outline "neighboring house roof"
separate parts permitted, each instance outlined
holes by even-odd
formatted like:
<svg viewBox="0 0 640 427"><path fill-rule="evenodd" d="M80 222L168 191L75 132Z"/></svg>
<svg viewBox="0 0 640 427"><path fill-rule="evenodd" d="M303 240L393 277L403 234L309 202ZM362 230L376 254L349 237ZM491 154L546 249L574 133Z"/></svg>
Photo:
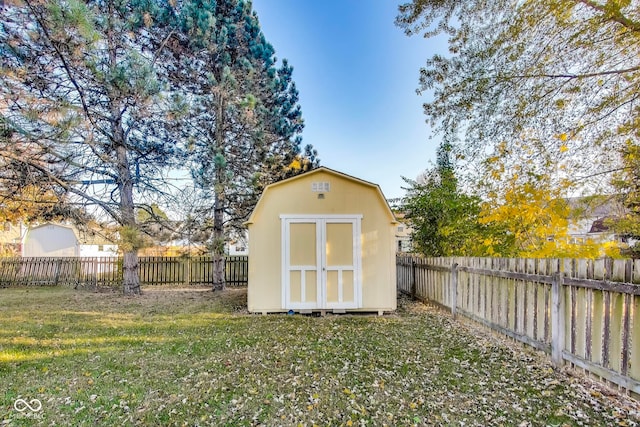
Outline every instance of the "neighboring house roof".
<svg viewBox="0 0 640 427"><path fill-rule="evenodd" d="M617 195L597 195L593 196L567 198L566 200L571 210L571 220L573 224L572 228L574 233L583 234L601 233L610 231L607 222L613 220L626 214L627 210Z"/></svg>
<svg viewBox="0 0 640 427"><path fill-rule="evenodd" d="M29 229L30 231L36 230L50 226L65 228L73 230L73 227L70 226L65 224L54 223L50 222L45 222L47 223L37 224L39 225L30 226Z"/></svg>
<svg viewBox="0 0 640 427"><path fill-rule="evenodd" d="M624 206L615 195L608 196L602 195L600 196L576 197L566 199L573 214L581 218L603 218L609 216L618 216L623 214L627 211Z"/></svg>
<svg viewBox="0 0 640 427"><path fill-rule="evenodd" d="M397 212L394 213L397 220L400 221L404 220L406 217L406 213L402 212L395 211Z"/></svg>
<svg viewBox="0 0 640 427"><path fill-rule="evenodd" d="M604 222L611 218L607 217L603 217L605 218L600 218L594 221L589 231L589 233L598 233L605 232L609 230L609 226Z"/></svg>
<svg viewBox="0 0 640 427"><path fill-rule="evenodd" d="M323 166L307 172L282 180L276 182L266 186L251 215L245 224L250 224L254 222L254 218L262 199L269 189L289 183L303 178L307 178L315 174L326 173L366 186L374 188L385 206L392 223L397 223L396 218L386 198L385 198L379 185L352 176Z"/></svg>

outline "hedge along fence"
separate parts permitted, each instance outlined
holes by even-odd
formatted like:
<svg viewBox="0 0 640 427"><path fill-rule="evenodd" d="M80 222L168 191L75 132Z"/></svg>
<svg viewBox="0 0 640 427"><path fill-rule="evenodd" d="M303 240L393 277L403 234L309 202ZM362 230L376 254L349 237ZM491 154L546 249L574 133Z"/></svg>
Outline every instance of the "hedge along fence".
<svg viewBox="0 0 640 427"><path fill-rule="evenodd" d="M399 290L423 301L431 301L450 308L454 317L459 314L549 354L555 366L560 366L567 362L629 391L637 397L640 393L640 260L615 260L462 258L422 258L397 256L397 281Z"/></svg>
<svg viewBox="0 0 640 427"><path fill-rule="evenodd" d="M59 285L99 287L115 287L121 285L123 280L123 260L119 257L79 257L57 258L46 257L34 258L16 258L0 258L0 286L30 285L53 286ZM140 284L145 285L173 284L188 285L213 285L213 275L215 262L212 256L202 256L198 257L139 257ZM230 286L246 286L248 279L248 256L230 256L225 258L226 283Z"/></svg>

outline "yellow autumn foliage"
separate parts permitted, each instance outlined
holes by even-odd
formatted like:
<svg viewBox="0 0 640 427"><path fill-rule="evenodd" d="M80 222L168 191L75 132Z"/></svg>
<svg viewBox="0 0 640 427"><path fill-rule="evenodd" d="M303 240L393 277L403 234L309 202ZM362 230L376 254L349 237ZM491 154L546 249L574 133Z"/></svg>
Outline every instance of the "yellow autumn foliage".
<svg viewBox="0 0 640 427"><path fill-rule="evenodd" d="M520 184L516 181L518 177L515 173L510 186L504 193L502 203L484 203L480 218L480 222L484 224L497 223L501 224L510 234L514 236L516 248L520 254L547 252L548 244L547 238L551 236L558 237L566 234L568 223L569 211L568 206L559 199L553 197L551 192L538 188L530 183Z"/></svg>
<svg viewBox="0 0 640 427"><path fill-rule="evenodd" d="M26 220L45 210L47 206L55 205L58 201L58 197L51 191L33 185L29 185L22 188L19 193L14 193L9 197L5 198L0 201L0 221L13 223Z"/></svg>
<svg viewBox="0 0 640 427"><path fill-rule="evenodd" d="M296 171L301 169L302 167L301 158L298 156L296 156L289 166L289 169L296 170Z"/></svg>
<svg viewBox="0 0 640 427"><path fill-rule="evenodd" d="M557 257L597 258L602 256L619 257L621 248L617 243L585 239L574 239L570 232L584 212L574 211L568 202L568 195L573 194L578 186L574 176L568 173L572 168L571 144L575 137L567 133L559 133L554 136L558 143L555 150L546 150L542 141L537 139L537 133L525 130L522 138L510 141L509 145L503 141L495 144L482 162L483 176L479 183L479 192L484 195L478 222L492 230L492 235L479 242L484 253L489 256L533 257L538 258Z"/></svg>
<svg viewBox="0 0 640 427"><path fill-rule="evenodd" d="M499 201L496 196L483 204L479 220L482 224L500 226L513 240L513 252L508 254L498 253L495 249L497 242L490 238L483 242L488 256L504 256L508 255L533 258L596 258L604 256L613 257L620 257L620 246L615 242L602 242L590 239L579 243L573 242L569 235L569 219L572 213L569 205L561 195L561 189L551 187L543 181L519 183L517 174L513 174Z"/></svg>

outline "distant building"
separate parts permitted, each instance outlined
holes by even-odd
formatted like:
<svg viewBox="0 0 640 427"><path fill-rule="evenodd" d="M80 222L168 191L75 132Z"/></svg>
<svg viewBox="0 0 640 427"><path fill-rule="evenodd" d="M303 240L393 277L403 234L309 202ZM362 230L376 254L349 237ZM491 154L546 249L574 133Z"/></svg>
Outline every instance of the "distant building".
<svg viewBox="0 0 640 427"><path fill-rule="evenodd" d="M571 216L569 219L569 229L568 234L570 239L569 243L574 243L578 244L587 242L588 240L597 241L616 241L620 238L609 227L607 223L625 215L626 211L625 207L612 197L600 196L594 196L590 197L571 197L566 199L571 211Z"/></svg>
<svg viewBox="0 0 640 427"><path fill-rule="evenodd" d="M117 256L118 246L104 238L94 231L80 231L71 226L51 223L47 223L32 227L27 230L23 238L21 253L23 257L106 257Z"/></svg>
<svg viewBox="0 0 640 427"><path fill-rule="evenodd" d="M0 229L0 256L20 256L22 249L22 241L27 229L21 221L15 224L8 221L4 223Z"/></svg>
<svg viewBox="0 0 640 427"><path fill-rule="evenodd" d="M232 240L226 245L226 250L227 254L231 256L240 255L248 255L248 236L245 231L245 235Z"/></svg>
<svg viewBox="0 0 640 427"><path fill-rule="evenodd" d="M84 257L110 257L117 256L119 248L117 244L105 237L103 233L98 230L89 229L87 230L74 229L75 232L78 238L79 248L79 256Z"/></svg>
<svg viewBox="0 0 640 427"><path fill-rule="evenodd" d="M396 226L395 235L395 245L397 253L408 253L413 251L413 247L412 238L413 229L408 225L408 221L405 220L405 214L400 212L395 212L395 215L398 222Z"/></svg>
<svg viewBox="0 0 640 427"><path fill-rule="evenodd" d="M584 244L589 242L604 243L606 242L631 243L628 237L617 234L610 226L610 222L615 222L617 218L621 218L626 215L628 211L620 201L615 196L591 196L589 197L578 197L566 199L571 210L571 216L569 220L568 233L569 243L576 244Z"/></svg>

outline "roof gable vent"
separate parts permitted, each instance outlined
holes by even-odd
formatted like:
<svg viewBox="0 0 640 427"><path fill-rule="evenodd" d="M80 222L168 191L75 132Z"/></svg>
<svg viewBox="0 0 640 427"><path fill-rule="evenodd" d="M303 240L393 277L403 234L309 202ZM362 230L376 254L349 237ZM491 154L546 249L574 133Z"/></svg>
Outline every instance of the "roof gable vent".
<svg viewBox="0 0 640 427"><path fill-rule="evenodd" d="M311 188L313 192L329 192L330 190L330 183L328 182L312 182L312 184Z"/></svg>

